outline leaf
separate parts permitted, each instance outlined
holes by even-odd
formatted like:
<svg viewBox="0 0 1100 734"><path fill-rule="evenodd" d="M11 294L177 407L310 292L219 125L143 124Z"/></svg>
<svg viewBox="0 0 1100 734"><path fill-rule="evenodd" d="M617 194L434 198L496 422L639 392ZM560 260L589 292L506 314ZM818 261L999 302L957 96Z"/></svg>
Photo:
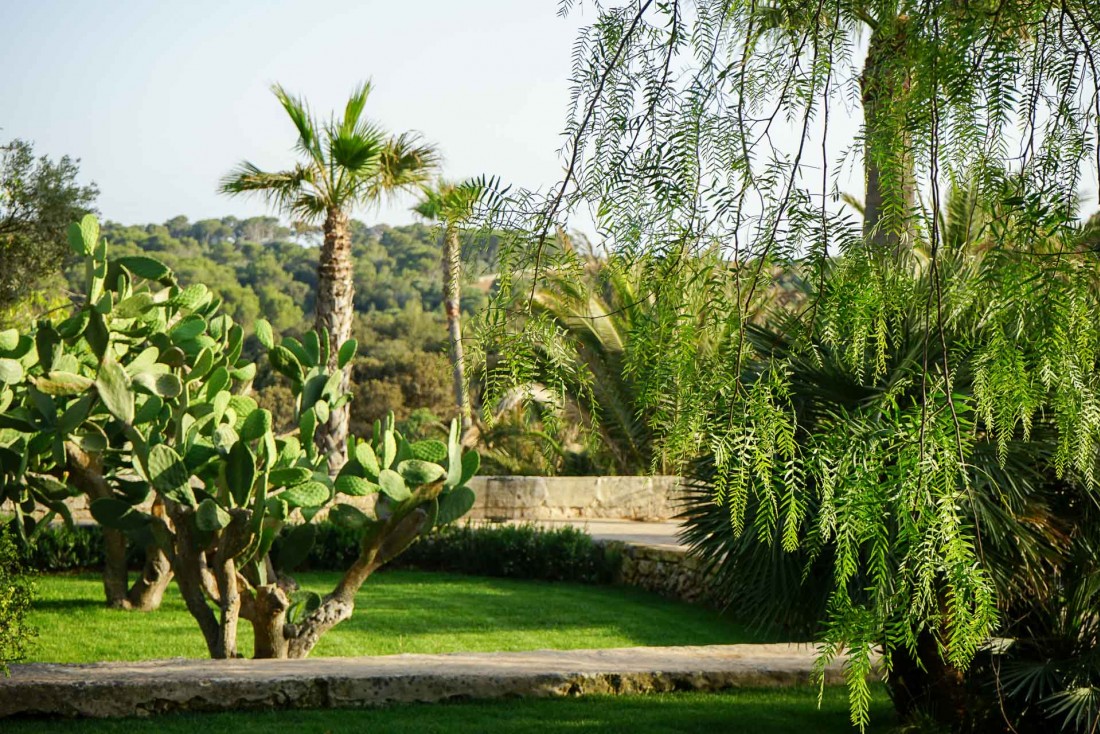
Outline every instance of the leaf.
<svg viewBox="0 0 1100 734"><path fill-rule="evenodd" d="M358 347L358 343L356 339L352 338L345 341L338 351L338 367L342 370L347 366L357 353Z"/></svg>
<svg viewBox="0 0 1100 734"><path fill-rule="evenodd" d="M303 334L302 342L302 346L308 358L308 363L311 367L315 367L321 364L320 359L320 343L318 335L316 331L312 330Z"/></svg>
<svg viewBox="0 0 1100 734"><path fill-rule="evenodd" d="M254 332L257 338L264 348L270 351L275 347L274 336L271 324L265 319L257 319L254 325Z"/></svg>
<svg viewBox="0 0 1100 734"><path fill-rule="evenodd" d="M232 378L240 382L247 382L251 380L255 377L257 370L257 366L255 362L251 362L236 368L231 373Z"/></svg>
<svg viewBox="0 0 1100 734"><path fill-rule="evenodd" d="M380 486L366 479L351 475L340 475L335 481L335 488L336 492L349 496L368 496L381 490Z"/></svg>
<svg viewBox="0 0 1100 734"><path fill-rule="evenodd" d="M466 485L470 479L474 477L480 467L480 457L478 452L472 450L462 454L461 467L462 467L460 485Z"/></svg>
<svg viewBox="0 0 1100 734"><path fill-rule="evenodd" d="M309 480L313 475L311 471L304 467L288 467L279 469L272 470L269 475L269 479L272 487L284 487L297 485Z"/></svg>
<svg viewBox="0 0 1100 734"><path fill-rule="evenodd" d="M18 346L20 335L16 329L9 329L7 330L0 331L0 351L12 351Z"/></svg>
<svg viewBox="0 0 1100 734"><path fill-rule="evenodd" d="M230 449L226 465L226 482L235 503L239 506L243 506L247 503L252 490L256 475L256 466L255 457L244 440L239 440Z"/></svg>
<svg viewBox="0 0 1100 734"><path fill-rule="evenodd" d="M91 504L89 509L94 519L101 525L105 527L125 531L137 530L145 526L149 521L150 517L135 509L131 504L113 497L105 497L94 500Z"/></svg>
<svg viewBox="0 0 1100 734"><path fill-rule="evenodd" d="M229 525L232 519L229 513L219 506L213 499L208 498L200 502L195 513L195 522L197 527L201 530L207 532L211 532L222 529Z"/></svg>
<svg viewBox="0 0 1100 734"><path fill-rule="evenodd" d="M277 346L269 351L268 356L273 368L295 382L301 382L303 378L303 370L301 364L292 352L283 346Z"/></svg>
<svg viewBox="0 0 1100 734"><path fill-rule="evenodd" d="M437 464L417 459L403 461L397 466L397 470L407 485L413 487L432 483L443 479L447 472L443 467Z"/></svg>
<svg viewBox="0 0 1100 734"><path fill-rule="evenodd" d="M97 218L92 214L86 214L81 220L79 227L81 236L86 252L94 253L98 255L98 246L100 228Z"/></svg>
<svg viewBox="0 0 1100 734"><path fill-rule="evenodd" d="M277 559L280 570L289 571L302 563L307 557L314 544L317 530L314 525L307 523L292 527L287 533L280 545Z"/></svg>
<svg viewBox="0 0 1100 734"><path fill-rule="evenodd" d="M448 474L445 486L450 489L461 485L462 469L462 452L459 434L459 425L457 419L453 419L451 423L448 444Z"/></svg>
<svg viewBox="0 0 1100 734"><path fill-rule="evenodd" d="M397 444L392 430L387 430L383 436L383 455L381 465L387 469L392 466L397 453Z"/></svg>
<svg viewBox="0 0 1100 734"><path fill-rule="evenodd" d="M447 446L442 441L434 440L423 440L412 443L410 448L413 457L419 460L433 462L441 465L447 461L448 455Z"/></svg>
<svg viewBox="0 0 1100 734"><path fill-rule="evenodd" d="M73 222L68 227L66 231L69 245L72 250L80 257L85 257L89 255L91 251L86 247L83 238L81 228L79 223Z"/></svg>
<svg viewBox="0 0 1100 734"><path fill-rule="evenodd" d="M194 506L195 498L189 484L190 474L180 456L169 446L162 444L157 444L150 449L146 466L148 478L155 489L166 497L180 503Z"/></svg>
<svg viewBox="0 0 1100 734"><path fill-rule="evenodd" d="M120 365L112 359L106 358L101 365L95 381L96 388L101 400L114 417L126 424L132 424L135 412L135 398L129 377Z"/></svg>
<svg viewBox="0 0 1100 734"><path fill-rule="evenodd" d="M360 441L356 447L355 454L356 459L363 469L368 479L377 480L380 472L380 467L377 458L373 449L369 443L365 441Z"/></svg>
<svg viewBox="0 0 1100 734"><path fill-rule="evenodd" d="M379 482L382 492L392 499L399 502L409 498L411 493L400 474L390 469L383 469L379 475Z"/></svg>
<svg viewBox="0 0 1100 734"><path fill-rule="evenodd" d="M254 399L245 395L231 395L228 405L236 415L237 419L234 425L235 429L240 433L248 416L249 416L258 409L258 405Z"/></svg>
<svg viewBox="0 0 1100 734"><path fill-rule="evenodd" d="M335 505L329 510L328 519L335 524L353 530L360 530L371 522L370 518L358 508L352 505L340 503Z"/></svg>
<svg viewBox="0 0 1100 734"><path fill-rule="evenodd" d="M207 325L205 319L198 315L192 314L183 319L176 324L169 330L169 334L173 342L178 345L195 339L206 331Z"/></svg>
<svg viewBox="0 0 1100 734"><path fill-rule="evenodd" d="M168 305L191 311L194 311L210 299L210 294L207 286L201 283L195 283L184 289L168 300Z"/></svg>
<svg viewBox="0 0 1100 734"><path fill-rule="evenodd" d="M142 278L160 282L166 285L171 285L174 281L171 269L161 261L148 256L136 255L119 257L114 259L115 263L124 267L132 273Z"/></svg>
<svg viewBox="0 0 1100 734"><path fill-rule="evenodd" d="M95 400L95 395L88 393L68 405L58 420L57 428L59 433L64 436L76 430L87 417Z"/></svg>
<svg viewBox="0 0 1100 734"><path fill-rule="evenodd" d="M317 507L328 501L330 494L329 489L323 483L316 481L308 481L285 490L277 496L292 506L299 507Z"/></svg>
<svg viewBox="0 0 1100 734"><path fill-rule="evenodd" d="M317 426L317 422L315 414L312 408L302 413L299 422L299 432L301 439L308 446L312 446L314 439L314 434Z"/></svg>
<svg viewBox="0 0 1100 734"><path fill-rule="evenodd" d="M155 420L159 415L164 406L163 401L157 396L153 395L148 397L142 405L136 410L133 425L140 425Z"/></svg>
<svg viewBox="0 0 1100 734"><path fill-rule="evenodd" d="M155 304L152 295L146 292L140 292L123 300L116 305L114 313L116 317L127 318L136 318L145 312Z"/></svg>
<svg viewBox="0 0 1100 734"><path fill-rule="evenodd" d="M439 497L439 509L436 523L438 527L455 521L465 515L473 506L477 496L470 487L460 486L446 492Z"/></svg>
<svg viewBox="0 0 1100 734"><path fill-rule="evenodd" d="M245 419L240 431L240 436L243 441L248 441L260 439L267 433L273 430L273 421L271 412L266 409L257 409L249 413Z"/></svg>
<svg viewBox="0 0 1100 734"><path fill-rule="evenodd" d="M75 395L83 392L95 384L94 380L84 376L72 373L59 371L52 371L45 377L41 377L35 380L35 387L40 391L48 395L57 396Z"/></svg>
<svg viewBox="0 0 1100 734"><path fill-rule="evenodd" d="M140 372L134 376L132 381L134 385L153 395L168 399L174 399L182 393L182 383L176 375L168 373L155 374L148 372Z"/></svg>
<svg viewBox="0 0 1100 734"><path fill-rule="evenodd" d="M22 381L24 374L23 366L16 360L5 358L0 358L0 383L14 384Z"/></svg>

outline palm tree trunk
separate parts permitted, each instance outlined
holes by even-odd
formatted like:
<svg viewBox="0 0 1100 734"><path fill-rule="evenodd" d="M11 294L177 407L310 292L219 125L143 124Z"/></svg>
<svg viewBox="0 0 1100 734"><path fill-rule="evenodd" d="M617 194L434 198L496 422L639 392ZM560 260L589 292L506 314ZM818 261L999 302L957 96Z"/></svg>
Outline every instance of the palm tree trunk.
<svg viewBox="0 0 1100 734"><path fill-rule="evenodd" d="M461 256L461 251L457 230L452 226L448 226L445 233L443 247L444 305L448 328L453 377L453 387L455 399L462 425L463 433L467 432L472 424L470 403L464 375L464 360L460 316Z"/></svg>
<svg viewBox="0 0 1100 734"><path fill-rule="evenodd" d="M865 120L864 161L865 174L864 237L875 249L897 249L903 242L911 244L913 235L912 214L915 204L915 177L910 137L904 132L903 109L910 82L910 73L905 63L907 19L903 18L883 20L872 32L861 81L861 94Z"/></svg>
<svg viewBox="0 0 1100 734"><path fill-rule="evenodd" d="M320 256L315 325L316 331L327 331L330 346L328 368L333 370L337 369L337 353L341 345L350 338L353 318L353 269L348 221L347 215L335 207L328 211L323 229L324 240ZM320 449L327 456L330 472L335 473L347 460L346 449L349 421L349 404L331 410L329 420L319 426L315 438ZM341 390L347 391L350 371L345 368Z"/></svg>

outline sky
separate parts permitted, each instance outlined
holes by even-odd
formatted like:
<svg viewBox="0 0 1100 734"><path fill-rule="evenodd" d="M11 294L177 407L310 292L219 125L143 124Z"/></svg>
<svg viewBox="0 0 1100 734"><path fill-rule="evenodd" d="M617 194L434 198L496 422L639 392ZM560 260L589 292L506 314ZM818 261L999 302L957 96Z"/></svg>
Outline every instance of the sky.
<svg viewBox="0 0 1100 734"><path fill-rule="evenodd" d="M549 187L563 175L560 150L568 100L571 46L580 27L594 19L592 8L559 18L557 0L155 0L0 0L0 142L19 137L34 142L37 154L79 157L82 182L94 181L101 191L97 206L104 218L126 223L163 222L181 213L192 220L229 215L244 217L273 213L260 201L217 194L218 179L243 158L272 170L287 167L293 162L294 129L269 89L275 81L306 99L317 114L340 108L357 82L370 78L374 83L366 114L391 131L417 130L441 148L447 178L486 174L525 187ZM416 220L409 210L414 200L406 198L355 215L369 222L400 224Z"/></svg>

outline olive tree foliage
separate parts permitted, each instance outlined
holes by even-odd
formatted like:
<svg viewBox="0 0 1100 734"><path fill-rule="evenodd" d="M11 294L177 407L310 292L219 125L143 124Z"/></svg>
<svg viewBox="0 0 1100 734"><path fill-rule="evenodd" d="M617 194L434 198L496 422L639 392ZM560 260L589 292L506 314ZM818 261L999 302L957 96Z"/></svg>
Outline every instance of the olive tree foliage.
<svg viewBox="0 0 1100 734"><path fill-rule="evenodd" d="M169 268L153 258L138 256L109 259L95 219L89 216L70 229L70 244L87 265L84 304L56 325L43 320L25 334L14 331L0 333L0 486L19 512L39 505L65 515L64 497L81 490L90 496L92 515L105 527L144 543L164 557L214 659L237 657L237 624L242 617L252 623L256 657L305 657L323 633L352 614L355 594L371 573L436 525L456 520L473 505L473 493L465 485L479 465L477 453L462 454L454 424L450 444L434 441L409 444L394 429L392 416L376 424L372 440L350 442L350 459L333 478L313 438L320 425L350 398L342 389L343 369L357 351L353 339L339 346L332 361L325 332L308 332L301 341L286 337L276 344L269 323L259 320L254 329L272 364L291 383L297 429L291 434L276 436L271 414L248 395L257 364L240 356L245 335L202 283L180 288ZM300 591L286 572L307 555L315 533L310 521L323 509L331 519L361 532L361 555L326 597ZM299 520L276 563L268 554L277 533L292 520ZM363 497L375 500L372 514L338 498Z"/></svg>
<svg viewBox="0 0 1100 734"><path fill-rule="evenodd" d="M44 156L36 158L30 142L16 139L0 147L0 308L7 308L23 297L45 276L57 271L69 254L65 238L66 227L90 209L98 192L94 185L82 186L77 183L78 162L66 156L55 162Z"/></svg>
<svg viewBox="0 0 1100 734"><path fill-rule="evenodd" d="M866 723L871 650L881 645L888 668L896 656L915 656L922 632L934 633L937 656L961 669L999 627L998 599L972 506L974 450L992 436L1002 459L1041 419L1055 430L1054 472L1077 477L1091 493L1100 431L1099 318L1096 256L1079 249L1078 194L1098 156L1100 15L1089 2L886 0L639 0L598 9L598 18L576 40L562 182L545 192L505 191L485 198L486 225L515 234L501 249L500 288L479 329L482 342L503 356L484 375L491 394L529 383L535 374L551 389L583 379L557 325L531 305L545 272L579 281L584 264L554 236L580 209L590 214L609 253L608 269L641 269L639 304L646 304L627 369L641 386L640 406L665 448L685 460L706 455L715 463L714 499L728 508L734 531L783 548L802 547L810 536L823 535L839 555L822 624L823 659L847 651L855 722ZM913 326L912 307L926 336L945 333L953 312L980 319L964 349L924 349L904 384L891 386L875 411L832 416L817 434L799 437L788 360L820 361L819 348L837 351L856 374L874 382L887 373L887 355ZM775 272L799 272L810 293L797 307L800 338L785 357L757 349L745 330L763 319ZM944 230L941 192L952 184L971 190L965 220L981 230L981 248ZM864 181L863 222L839 203L841 176L853 165ZM856 141L836 141L835 120L842 107L864 113ZM746 525L742 514L749 497L766 509ZM961 395L954 387L960 373L973 388Z"/></svg>

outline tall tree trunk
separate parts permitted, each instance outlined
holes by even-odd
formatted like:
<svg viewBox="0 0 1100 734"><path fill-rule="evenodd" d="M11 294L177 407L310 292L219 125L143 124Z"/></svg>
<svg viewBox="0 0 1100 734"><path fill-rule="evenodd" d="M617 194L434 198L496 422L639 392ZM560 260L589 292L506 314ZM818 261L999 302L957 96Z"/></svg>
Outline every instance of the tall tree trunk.
<svg viewBox="0 0 1100 734"><path fill-rule="evenodd" d="M910 138L904 128L904 107L909 89L910 75L907 59L907 44L908 18L902 16L882 20L872 33L861 79L861 93L865 124L864 156L865 188L863 233L866 241L876 249L896 249L903 244L912 244L915 197L915 178Z"/></svg>
<svg viewBox="0 0 1100 734"><path fill-rule="evenodd" d="M457 231L453 225L447 225L444 238L442 264L443 266L444 306L448 327L451 360L452 366L454 395L462 426L463 433L468 432L472 424L470 403L464 375L464 359L460 315L461 266L461 250Z"/></svg>
<svg viewBox="0 0 1100 734"><path fill-rule="evenodd" d="M353 269L348 219L345 213L335 207L328 211L324 226L324 240L320 255L315 323L315 330L327 332L330 346L328 368L337 369L337 353L339 348L351 335L353 315ZM331 410L329 420L319 426L316 435L316 442L327 458L330 472L335 473L347 461L346 448L349 420L349 404ZM345 368L341 390L347 390L350 370Z"/></svg>

